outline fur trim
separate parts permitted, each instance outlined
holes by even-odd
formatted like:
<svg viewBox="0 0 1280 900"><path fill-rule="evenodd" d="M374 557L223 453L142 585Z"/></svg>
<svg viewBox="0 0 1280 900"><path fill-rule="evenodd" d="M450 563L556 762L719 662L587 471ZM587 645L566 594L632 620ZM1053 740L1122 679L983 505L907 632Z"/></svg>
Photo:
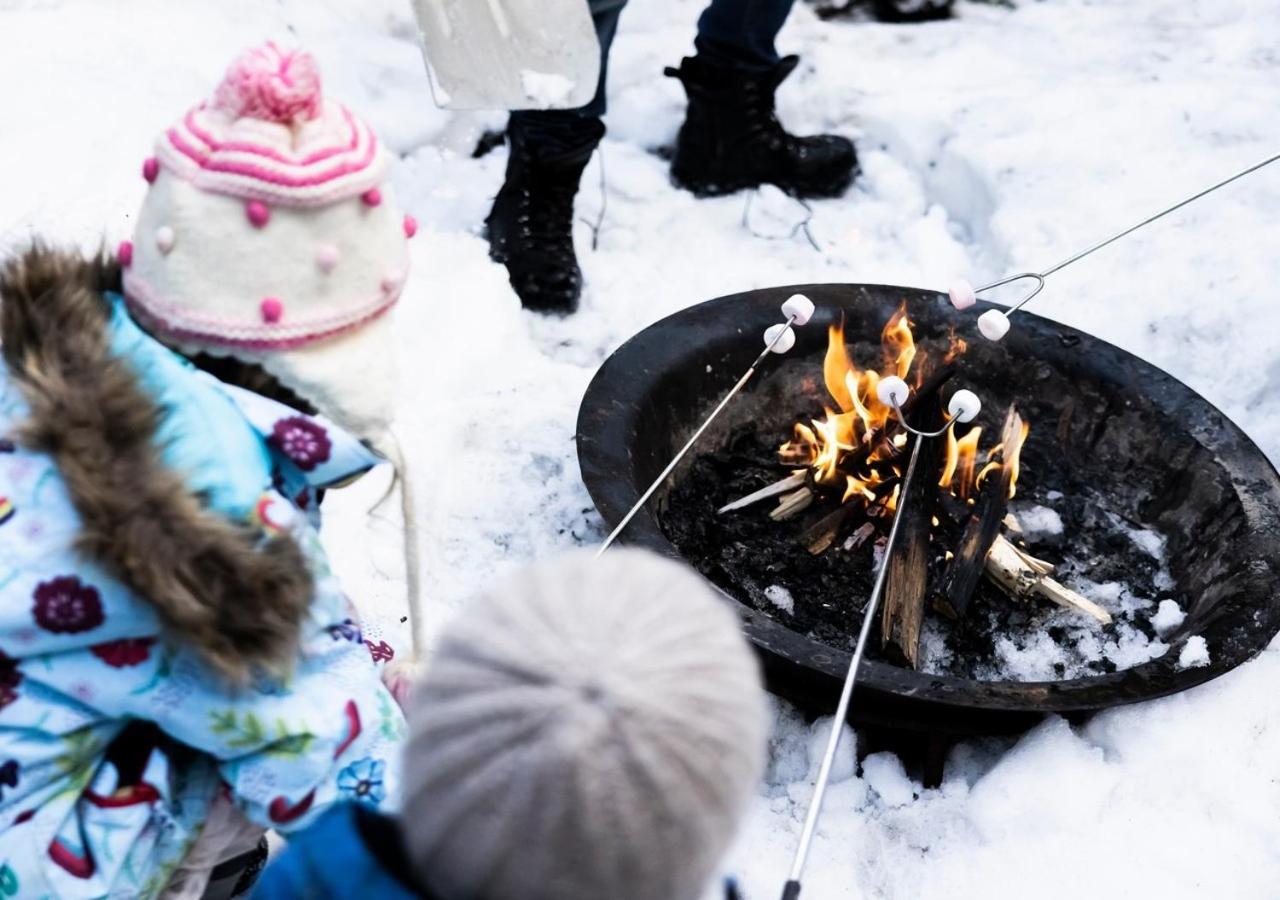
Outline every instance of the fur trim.
<svg viewBox="0 0 1280 900"><path fill-rule="evenodd" d="M53 456L84 524L77 548L154 605L172 640L193 646L213 668L236 683L244 683L256 666L278 674L288 671L296 653L301 623L313 594L312 577L300 548L286 536L263 542L257 532L213 514L161 460L155 439L163 411L142 389L126 362L109 355L106 329L110 308L102 292L120 289L119 263L102 256L94 260L36 245L0 270L0 345L7 366L31 407L32 417L19 437L26 446Z"/></svg>

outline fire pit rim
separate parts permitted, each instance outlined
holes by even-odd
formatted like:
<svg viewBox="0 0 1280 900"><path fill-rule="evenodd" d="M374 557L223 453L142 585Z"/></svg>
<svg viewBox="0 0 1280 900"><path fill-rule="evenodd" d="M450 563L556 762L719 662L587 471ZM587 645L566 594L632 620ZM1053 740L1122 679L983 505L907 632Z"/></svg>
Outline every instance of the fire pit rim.
<svg viewBox="0 0 1280 900"><path fill-rule="evenodd" d="M706 300L659 320L628 339L603 364L592 379L579 408L576 439L582 478L601 516L610 527L620 520L644 489L617 473L634 471L630 450L638 416L657 377L699 343L707 326L722 336L731 329L741 337L742 370L755 354L760 329L777 319L777 308L791 293L825 294L849 292L849 302L862 293L890 293L911 303L950 305L944 294L924 289L878 284L804 284L753 290ZM1182 642L1177 642L1161 657L1120 672L1054 681L987 681L923 673L868 659L859 677L860 689L917 700L999 712L1061 712L1084 711L1167 696L1211 680L1259 653L1266 642L1226 669L1214 666L1174 670L1157 685L1145 675L1154 669L1170 669ZM773 676L779 665L811 670L806 674L832 679L842 677L851 655L786 627L782 622L748 606L713 584L742 616L745 630ZM1223 452L1230 453L1232 443L1252 452L1251 462L1264 461L1267 470L1260 474L1280 489L1280 474L1252 440L1219 409L1169 373L1115 345L1061 323L1023 311L1018 327L1024 331L1055 335L1061 340L1091 342L1112 352L1139 371L1165 378L1171 390L1185 394L1178 401L1201 406L1218 417L1231 438ZM659 527L651 507L645 508L623 535L620 542L644 547L681 562L687 562ZM967 314L973 322L980 311L1001 307L979 300L979 306ZM796 700L795 691L771 682L772 690ZM819 705L834 705L835 696L815 698Z"/></svg>

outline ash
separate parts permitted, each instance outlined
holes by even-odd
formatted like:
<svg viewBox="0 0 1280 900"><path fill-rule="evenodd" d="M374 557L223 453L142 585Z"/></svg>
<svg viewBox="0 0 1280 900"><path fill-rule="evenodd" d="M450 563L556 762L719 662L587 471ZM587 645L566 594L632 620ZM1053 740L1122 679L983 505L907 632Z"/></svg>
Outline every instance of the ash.
<svg viewBox="0 0 1280 900"><path fill-rule="evenodd" d="M1014 601L984 578L965 619L955 623L927 606L921 637L920 671L984 681L1056 681L1117 672L1148 662L1170 650L1160 636L1175 626L1186 604L1174 587L1163 537L1116 506L1110 495L1090 488L1086 477L1054 461L1052 446L1033 429L1024 454L1024 474L1011 507L1022 531L1005 535L1037 556L1058 565L1055 578L1105 608L1114 618L1109 625L1044 601ZM672 491L662 525L673 542L698 569L728 593L794 629L840 649L850 649L861 624L861 609L869 594L883 543L869 543L850 552L836 548L812 557L797 539L809 518L779 523L768 518L771 501L725 515L716 515L717 506L781 476L773 432L762 437L750 423L734 433L725 449L702 455ZM879 658L899 663L891 653Z"/></svg>

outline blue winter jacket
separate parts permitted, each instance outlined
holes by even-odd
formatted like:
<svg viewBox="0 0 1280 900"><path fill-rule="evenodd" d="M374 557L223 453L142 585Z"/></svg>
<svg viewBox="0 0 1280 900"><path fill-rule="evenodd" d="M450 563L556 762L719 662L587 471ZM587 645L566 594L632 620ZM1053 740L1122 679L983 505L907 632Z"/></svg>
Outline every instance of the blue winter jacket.
<svg viewBox="0 0 1280 900"><path fill-rule="evenodd" d="M337 900L343 898L368 897L383 900L429 900L428 895L409 885L394 825L368 809L355 804L343 804L332 808L305 831L291 838L287 849L268 866L252 895L255 900Z"/></svg>
<svg viewBox="0 0 1280 900"><path fill-rule="evenodd" d="M312 573L314 596L301 628L297 661L287 678L260 677L241 690L228 685L192 649L168 638L151 603L78 551L81 518L53 457L25 447L21 430L32 414L22 385L0 360L0 897L150 897L157 894L198 835L209 804L223 792L252 820L285 833L304 828L333 805L348 800L394 808L398 792L398 746L405 727L399 709L381 683L376 657L387 657L364 643L352 609L326 562L317 531L315 492L366 470L378 461L354 438L327 421L214 380L136 328L118 297L107 296L113 305L106 325L111 353L126 362L164 413L159 432L167 467L179 472L210 509L264 535L286 533L295 541ZM17 341L6 339L5 358L15 359ZM242 614L251 620L256 610L248 602Z"/></svg>

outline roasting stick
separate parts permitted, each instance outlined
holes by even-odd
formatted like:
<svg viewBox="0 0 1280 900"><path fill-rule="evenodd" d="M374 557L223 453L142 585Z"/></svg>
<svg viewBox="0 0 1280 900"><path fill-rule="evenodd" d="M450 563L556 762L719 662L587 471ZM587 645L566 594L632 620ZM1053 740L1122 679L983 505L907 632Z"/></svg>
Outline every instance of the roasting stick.
<svg viewBox="0 0 1280 900"><path fill-rule="evenodd" d="M765 348L721 401L607 537L596 554L597 559L607 551L707 429L755 374L758 368L771 353L784 354L794 346L796 338L793 326L802 326L808 322L815 310L814 304L805 296L796 293L785 301L781 308L786 320L770 327L764 332Z"/></svg>
<svg viewBox="0 0 1280 900"><path fill-rule="evenodd" d="M782 900L798 900L801 894L803 873L821 812L832 769L850 707L857 676L884 588L891 557L894 550L905 502L915 472L922 443L944 433L957 422L967 423L976 418L981 408L980 400L972 391L958 390L949 401L946 422L940 429L930 432L915 429L907 423L901 408L911 391L905 381L896 376L890 376L879 381L876 391L881 403L892 407L899 421L915 438L907 468L898 494L900 501L894 517L870 597L863 612L864 619L846 675L817 779L788 879L783 889Z"/></svg>
<svg viewBox="0 0 1280 900"><path fill-rule="evenodd" d="M960 279L953 283L948 292L952 303L958 309L967 309L975 303L978 294L1018 281L1029 279L1036 283L1030 292L1007 311L989 310L979 317L978 326L983 336L992 341L1000 341L1010 329L1009 317L1024 308L1042 291L1049 276L1074 263L1185 206L1279 160L1280 154L1275 154L1228 177L1146 218L1141 221L1082 250L1041 272L1026 272L1010 275L976 289L967 281Z"/></svg>

